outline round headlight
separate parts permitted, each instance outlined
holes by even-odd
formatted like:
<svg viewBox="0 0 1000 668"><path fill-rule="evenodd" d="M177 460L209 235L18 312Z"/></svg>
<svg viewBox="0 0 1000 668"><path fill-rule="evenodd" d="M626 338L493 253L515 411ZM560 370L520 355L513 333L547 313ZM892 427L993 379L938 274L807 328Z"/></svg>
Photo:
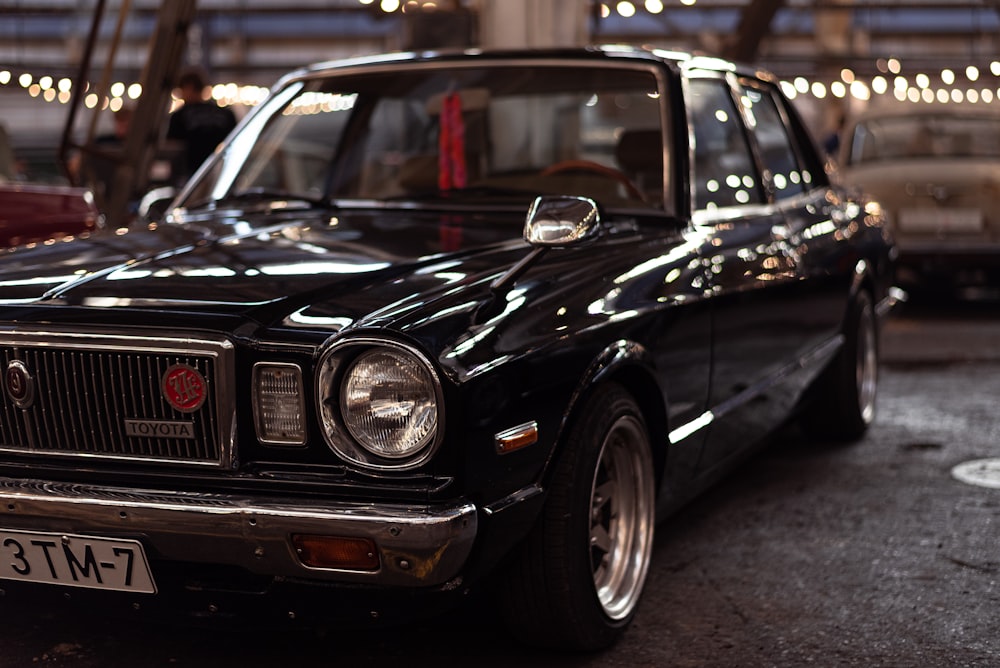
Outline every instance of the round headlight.
<svg viewBox="0 0 1000 668"><path fill-rule="evenodd" d="M438 419L436 387L430 372L420 360L400 349L380 348L365 352L353 361L344 375L341 387L340 410L345 427L361 447L379 457L390 459L410 458L431 443L436 435Z"/></svg>

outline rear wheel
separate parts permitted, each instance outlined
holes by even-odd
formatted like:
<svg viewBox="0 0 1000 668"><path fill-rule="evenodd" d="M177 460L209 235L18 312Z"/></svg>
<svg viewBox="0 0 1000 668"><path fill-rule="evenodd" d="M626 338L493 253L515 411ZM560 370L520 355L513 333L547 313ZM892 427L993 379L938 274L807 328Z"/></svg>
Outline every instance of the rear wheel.
<svg viewBox="0 0 1000 668"><path fill-rule="evenodd" d="M630 395L620 386L610 385L600 388L585 404L557 462L543 513L509 568L500 596L509 627L523 642L567 649L595 650L612 644L633 619L651 560L655 501L653 465L647 430L640 410Z"/></svg>
<svg viewBox="0 0 1000 668"><path fill-rule="evenodd" d="M871 296L862 289L852 301L845 323L845 343L831 364L817 381L815 399L805 417L805 426L817 436L841 440L855 440L862 436L874 419L878 377L878 327Z"/></svg>

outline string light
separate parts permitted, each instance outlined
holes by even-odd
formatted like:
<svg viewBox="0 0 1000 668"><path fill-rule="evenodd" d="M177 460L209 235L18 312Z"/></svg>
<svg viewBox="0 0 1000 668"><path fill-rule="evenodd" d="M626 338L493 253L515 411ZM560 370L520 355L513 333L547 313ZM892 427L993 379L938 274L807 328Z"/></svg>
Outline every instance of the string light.
<svg viewBox="0 0 1000 668"><path fill-rule="evenodd" d="M623 17L628 18L634 16L636 12L635 6L628 0L622 0L616 4L616 11Z"/></svg>
<svg viewBox="0 0 1000 668"><path fill-rule="evenodd" d="M23 72L19 73L6 69L0 71L0 88L13 83L19 86L32 97L44 102L67 104L71 101L74 82L68 77L59 77L42 73ZM142 96L143 90L141 83L120 81L112 84L106 97L102 97L94 92L88 92L92 87L90 83L83 83L83 90L87 93L83 99L83 105L90 109L96 108L118 110L125 105L126 100L137 100ZM213 86L213 98L222 106L240 105L249 107L259 105L267 96L269 88L261 86L230 83Z"/></svg>
<svg viewBox="0 0 1000 668"><path fill-rule="evenodd" d="M810 95L816 99L852 97L864 101L890 94L899 102L922 103L989 104L1000 100L1000 89L997 85L980 87L968 86L984 76L1000 77L1000 59L991 61L988 65L970 64L957 71L964 73L967 82L964 87L958 88L956 69L942 68L938 78L941 88L932 87L932 77L924 72L901 76L902 64L897 57L875 61L876 75L870 78L860 76L851 68L842 68L837 79L824 81L797 76L781 85L789 98ZM2 69L0 73L0 87L15 84L40 102L68 104L72 98L73 81L67 77L59 77L44 73L20 72ZM87 108L120 109L127 100L138 100L143 94L141 83L119 81L112 84L105 98L91 91L91 84L84 82L84 104ZM212 96L220 106L239 105L249 107L258 105L267 97L268 91L266 87L228 83L213 86ZM619 0L613 5L605 2L599 5L602 16L607 17L614 11L625 17L635 16L637 1ZM643 0L641 6L650 14L662 13L665 7L663 0ZM401 9L401 0L378 0L378 5L383 11L392 12ZM439 3L421 0L418 4L422 8ZM359 0L362 5L374 5L377 0ZM694 5L696 0L679 0L683 5ZM175 99L172 108L180 106L180 101Z"/></svg>

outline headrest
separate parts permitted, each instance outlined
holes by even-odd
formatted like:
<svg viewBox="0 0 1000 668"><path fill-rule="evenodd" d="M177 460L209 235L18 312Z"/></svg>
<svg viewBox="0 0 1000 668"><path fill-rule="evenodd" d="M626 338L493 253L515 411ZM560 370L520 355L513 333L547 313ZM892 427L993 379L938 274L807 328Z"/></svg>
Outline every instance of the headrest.
<svg viewBox="0 0 1000 668"><path fill-rule="evenodd" d="M661 171L663 167L663 144L660 129L632 129L623 131L616 147L616 159L619 165L628 171L637 172Z"/></svg>

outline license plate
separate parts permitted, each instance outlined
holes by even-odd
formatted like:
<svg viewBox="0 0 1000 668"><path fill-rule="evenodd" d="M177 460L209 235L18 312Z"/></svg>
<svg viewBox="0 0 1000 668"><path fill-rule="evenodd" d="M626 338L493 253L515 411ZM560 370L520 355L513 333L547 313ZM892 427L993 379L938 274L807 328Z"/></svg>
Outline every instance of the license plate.
<svg viewBox="0 0 1000 668"><path fill-rule="evenodd" d="M969 208L927 208L923 209L904 209L900 211L899 222L900 231L922 234L976 234L982 232L984 228L984 218L981 210Z"/></svg>
<svg viewBox="0 0 1000 668"><path fill-rule="evenodd" d="M138 541L66 534L25 532L0 529L0 579L13 580L97 589L143 593L155 593L156 589L142 545Z"/></svg>

